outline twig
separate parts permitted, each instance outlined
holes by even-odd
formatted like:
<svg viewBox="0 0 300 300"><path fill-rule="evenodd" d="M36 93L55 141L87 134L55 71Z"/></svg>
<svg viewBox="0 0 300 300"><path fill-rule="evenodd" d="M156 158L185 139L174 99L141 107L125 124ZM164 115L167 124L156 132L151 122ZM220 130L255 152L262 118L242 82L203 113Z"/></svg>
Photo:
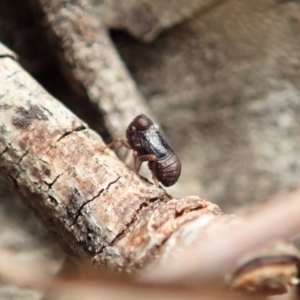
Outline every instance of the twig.
<svg viewBox="0 0 300 300"><path fill-rule="evenodd" d="M39 217L45 225L56 237L69 255L82 261L115 269L130 270L142 267L144 263L153 261L159 253L162 246L174 231L187 222L208 215L218 217L220 212L217 206L197 197L189 197L182 199L174 199L161 188L157 188L124 166L109 149L104 150L104 145L100 137L56 100L45 91L9 57L0 58L0 163L1 177L13 190L21 195L26 203Z"/></svg>

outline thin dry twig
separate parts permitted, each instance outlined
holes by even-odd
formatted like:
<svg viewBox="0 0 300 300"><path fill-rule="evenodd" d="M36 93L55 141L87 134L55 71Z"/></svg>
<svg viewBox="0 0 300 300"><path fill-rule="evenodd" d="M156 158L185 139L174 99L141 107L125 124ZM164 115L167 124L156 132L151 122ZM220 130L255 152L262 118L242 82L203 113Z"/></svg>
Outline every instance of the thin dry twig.
<svg viewBox="0 0 300 300"><path fill-rule="evenodd" d="M0 93L1 97L0 116L0 176L14 191L21 195L25 202L39 217L45 225L55 236L69 255L82 261L107 268L132 271L155 259L159 253L162 246L172 233L186 223L198 218L204 218L208 215L214 218L220 215L219 208L208 201L195 197L176 199L169 195L162 188L158 188L125 167L109 149L104 150L104 145L100 137L56 100L47 93L9 57L5 57L0 60Z"/></svg>
<svg viewBox="0 0 300 300"><path fill-rule="evenodd" d="M63 296L72 299L85 299L89 300L96 299L147 299L176 299L221 299L237 299L237 296L224 290L218 286L209 286L198 288L187 288L183 286L166 285L164 286L160 284L154 285L143 284L136 281L129 280L124 277L120 278L113 277L109 278L103 277L103 274L87 271L86 274L87 278L83 279L72 279L69 277L53 278L51 267L46 260L23 260L17 257L16 253L0 249L0 273L1 281L16 285L21 287L37 289L48 290L48 298L53 299L57 299ZM246 299L248 298L239 296L238 299ZM91 273L91 278L88 277Z"/></svg>

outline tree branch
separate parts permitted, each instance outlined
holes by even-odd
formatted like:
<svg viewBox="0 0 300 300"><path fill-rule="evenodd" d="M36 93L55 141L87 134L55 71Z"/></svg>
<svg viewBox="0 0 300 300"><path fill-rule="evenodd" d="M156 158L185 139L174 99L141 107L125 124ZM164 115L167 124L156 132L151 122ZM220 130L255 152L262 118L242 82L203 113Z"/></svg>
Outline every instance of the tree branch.
<svg viewBox="0 0 300 300"><path fill-rule="evenodd" d="M154 260L162 245L175 230L187 222L210 215L216 218L220 213L219 207L197 197L189 197L182 199L174 199L163 190L151 184L125 167L110 150L104 150L104 144L100 137L56 100L44 91L29 75L25 73L15 61L5 56L0 61L0 129L0 176L12 189L20 194L24 200L36 213L45 225L57 238L70 256L90 264L104 265L114 269L134 269ZM5 51L3 45L1 51Z"/></svg>
<svg viewBox="0 0 300 300"><path fill-rule="evenodd" d="M124 124L129 124L133 116L144 113L154 120L155 119L138 90L134 82L120 58L109 37L107 29L97 17L90 12L91 8L86 1L72 1L67 3L61 0L50 1L38 0L31 0L33 9L35 10L41 25L45 26L45 30L48 34L50 43L59 58L61 68L74 89L78 93L87 93L90 100L94 103L96 103L99 110L104 117L105 124L109 131L117 138L123 136L124 128Z"/></svg>
<svg viewBox="0 0 300 300"><path fill-rule="evenodd" d="M242 220L240 219L236 220L231 216L224 215L210 223L209 228L197 231L197 238L192 238L182 233L193 232L197 226L198 220L195 220L185 225L181 228L165 243L165 247L159 260L153 267L144 274L144 280L158 282L202 282L210 281L221 276L227 272L232 272L237 268L238 263L242 261L242 265L250 261L255 257L268 256L275 256L287 255L300 258L299 250L290 244L284 243L277 244L278 241L287 241L299 234L300 222L298 217L300 213L300 191L299 189L287 194L280 195L262 205L260 205L249 215Z"/></svg>

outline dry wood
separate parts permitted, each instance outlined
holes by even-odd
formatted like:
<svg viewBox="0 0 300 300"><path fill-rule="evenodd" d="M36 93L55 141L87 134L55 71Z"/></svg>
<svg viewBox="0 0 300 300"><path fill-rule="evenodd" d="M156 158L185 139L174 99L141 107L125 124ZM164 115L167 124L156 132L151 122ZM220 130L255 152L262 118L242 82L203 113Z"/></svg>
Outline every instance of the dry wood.
<svg viewBox="0 0 300 300"><path fill-rule="evenodd" d="M298 250L289 244L281 243L279 245L273 241L287 241L299 234L300 222L298 217L300 213L300 189L287 194L280 195L263 205L258 206L250 215L241 220L236 220L231 216L224 215L209 225L209 227L199 233L196 239L187 234L191 228L197 226L197 220L189 223L181 228L165 243L164 247L168 249L167 255L161 257L156 266L150 270L144 276L146 280L170 282L182 281L191 282L191 281L200 282L221 276L228 270L234 270L238 261L240 262L240 267L258 255L267 255L280 254L293 255L296 257L300 255ZM183 246L189 243L189 247ZM185 240L183 237L185 229Z"/></svg>
<svg viewBox="0 0 300 300"><path fill-rule="evenodd" d="M149 110L141 94L139 93L133 80L126 69L110 39L106 28L98 18L90 12L91 8L88 4L88 1L73 1L67 2L60 0L51 1L37 0L31 0L33 8L35 9L37 19L39 15L41 24L45 26L45 30L48 34L50 42L59 57L61 67L71 84L78 93L87 93L90 100L96 104L103 117L106 126L113 136L118 138L123 137L124 129L124 124L129 124L134 116L144 113L154 120L156 119Z"/></svg>
<svg viewBox="0 0 300 300"><path fill-rule="evenodd" d="M39 217L44 224L56 237L70 257L82 262L115 270L133 271L155 261L159 257L158 268L146 278L157 281L162 279L169 280L194 277L192 281L198 282L204 278L223 274L234 261L248 250L257 248L275 238L286 237L297 232L299 226L294 222L285 229L272 234L266 240L266 227L263 235L257 237L257 228L247 233L248 244L242 239L240 231L227 240L227 234L241 224L235 216L223 215L218 206L197 197L188 197L178 200L126 168L110 150L106 149L100 137L61 104L47 93L15 62L14 55L1 45L0 71L0 176L14 191L21 195L25 202ZM296 208L292 206L290 213L299 214ZM244 245L233 251L231 245ZM260 222L253 221L261 226L265 219L260 217ZM278 212L270 210L269 214L277 216ZM219 249L226 251L220 256ZM289 283L290 276L283 283ZM283 214L282 222L287 215Z"/></svg>
<svg viewBox="0 0 300 300"><path fill-rule="evenodd" d="M174 199L161 188L156 187L132 172L121 163L110 150L104 150L104 145L100 137L56 100L41 88L10 56L2 55L0 62L0 100L0 158L1 178L15 191L21 195L26 203L34 210L45 225L57 238L69 255L92 264L109 266L113 269L130 269L140 267L146 262L154 260L161 247L171 234L188 221L210 215L216 217L220 214L219 207L197 197L189 197L182 199Z"/></svg>
<svg viewBox="0 0 300 300"><path fill-rule="evenodd" d="M70 255L93 264L106 265L114 268L131 270L159 258L153 273L148 273L147 280L162 281L197 282L220 276L248 251L269 243L276 238L288 237L298 231L298 206L288 202L289 211L285 205L279 206L283 214L269 208L258 216L251 218L246 226L241 226L239 219L221 214L217 207L207 201L194 197L175 199L131 173L108 150L104 151L101 139L79 120L29 80L22 70L10 63L16 56L5 48L0 48L0 61L3 60L3 78L0 97L0 163L1 177L17 192L23 196L25 201L40 217L46 225L57 237ZM149 114L143 100L112 46L104 25L89 12L85 1L42 1L32 0L45 17L51 39L58 48L62 67L77 92L87 92L105 116L106 126L118 137L122 136L125 127L134 115L142 111ZM151 25L150 32L142 26L135 26L134 14L140 16L139 11L131 11L131 6L128 11L131 16L120 25L136 36L148 41L155 38L159 31L179 22L175 17L171 23L158 25L157 20L146 19L141 24ZM117 22L123 18L121 7ZM297 266L292 264L294 274L298 272ZM145 16L149 16L146 6Z"/></svg>

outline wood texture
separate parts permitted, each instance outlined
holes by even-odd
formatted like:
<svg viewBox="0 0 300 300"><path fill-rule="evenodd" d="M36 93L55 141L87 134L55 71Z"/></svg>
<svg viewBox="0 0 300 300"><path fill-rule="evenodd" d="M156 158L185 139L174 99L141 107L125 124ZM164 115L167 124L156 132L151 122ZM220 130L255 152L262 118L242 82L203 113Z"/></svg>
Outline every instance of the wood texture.
<svg viewBox="0 0 300 300"><path fill-rule="evenodd" d="M174 199L163 190L150 183L125 167L110 150L106 149L100 137L61 104L52 97L27 74L20 67L11 57L5 55L1 58L0 91L0 133L0 158L1 178L23 197L24 201L33 209L46 226L57 238L70 256L89 263L108 266L114 269L129 269L140 267L147 261L153 261L160 248L170 235L184 223L202 216L204 212L209 214L218 215L220 212L217 206L197 197L188 197L184 199Z"/></svg>
<svg viewBox="0 0 300 300"><path fill-rule="evenodd" d="M91 13L92 8L87 1L71 1L67 3L60 0L51 1L37 0L31 0L32 6L36 13L36 17L44 27L49 39L51 45L59 58L60 64L62 70L77 93L87 93L89 98L97 107L103 115L105 125L112 134L118 138L123 137L124 133L124 123L129 124L133 117L141 113L148 115L151 119L155 119L137 88L111 41L106 27L102 24L101 20Z"/></svg>

